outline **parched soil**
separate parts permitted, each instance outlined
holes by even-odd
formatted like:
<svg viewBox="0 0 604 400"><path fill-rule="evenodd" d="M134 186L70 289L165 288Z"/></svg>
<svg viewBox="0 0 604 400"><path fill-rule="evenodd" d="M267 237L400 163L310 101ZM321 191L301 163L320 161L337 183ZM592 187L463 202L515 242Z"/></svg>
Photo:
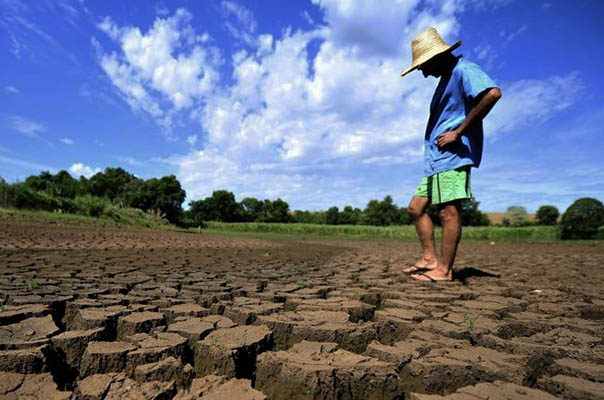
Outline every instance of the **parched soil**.
<svg viewBox="0 0 604 400"><path fill-rule="evenodd" d="M300 240L283 241L211 236L205 234L23 223L5 216L0 221L0 388L1 399L410 399L604 399L604 252L601 246L554 244L461 243L453 283L419 283L400 272L420 255L418 244Z"/></svg>

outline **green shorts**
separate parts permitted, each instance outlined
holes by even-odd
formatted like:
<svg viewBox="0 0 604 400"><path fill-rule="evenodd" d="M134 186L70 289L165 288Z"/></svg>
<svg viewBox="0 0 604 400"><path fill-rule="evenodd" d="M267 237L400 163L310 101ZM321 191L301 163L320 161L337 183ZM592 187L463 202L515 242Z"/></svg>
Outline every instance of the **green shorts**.
<svg viewBox="0 0 604 400"><path fill-rule="evenodd" d="M457 169L443 172L427 177L423 177L415 193L415 196L422 197L428 197L432 205L450 202L455 200L471 198L472 197L470 185L470 166L464 166Z"/></svg>

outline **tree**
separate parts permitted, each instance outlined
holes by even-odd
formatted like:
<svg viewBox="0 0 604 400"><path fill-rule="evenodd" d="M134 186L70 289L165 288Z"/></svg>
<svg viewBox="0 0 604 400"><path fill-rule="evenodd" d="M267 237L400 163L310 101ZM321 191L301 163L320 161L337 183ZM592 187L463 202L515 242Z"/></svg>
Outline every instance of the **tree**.
<svg viewBox="0 0 604 400"><path fill-rule="evenodd" d="M408 209L405 207L400 207L399 210L399 223L403 225L409 225L413 223L413 219L412 218L408 213Z"/></svg>
<svg viewBox="0 0 604 400"><path fill-rule="evenodd" d="M264 205L264 211L263 222L286 223L290 221L289 211L289 207L288 203L283 200L279 198L277 200L273 201L267 199L263 201Z"/></svg>
<svg viewBox="0 0 604 400"><path fill-rule="evenodd" d="M241 202L242 219L247 222L261 221L260 220L263 213L263 202L255 198L245 197Z"/></svg>
<svg viewBox="0 0 604 400"><path fill-rule="evenodd" d="M186 192L182 188L179 182L174 175L168 175L159 179L155 178L149 179L143 182L136 188L136 193L132 194L131 206L141 209L144 211L157 210L164 214L167 220L173 223L179 222L182 215L182 204L186 196ZM132 184L132 180L122 186L120 195L124 196L126 192L125 188Z"/></svg>
<svg viewBox="0 0 604 400"><path fill-rule="evenodd" d="M202 200L192 201L189 204L191 209L191 213L195 222L208 221L235 222L241 220L241 207L236 201L233 193L225 190L216 190L211 194L213 195Z"/></svg>
<svg viewBox="0 0 604 400"><path fill-rule="evenodd" d="M128 183L138 178L121 168L115 168L107 167L104 171L96 174L90 179L90 191L93 196L106 197L112 201L122 194L123 196L128 187Z"/></svg>
<svg viewBox="0 0 604 400"><path fill-rule="evenodd" d="M561 224L561 239L589 239L593 238L598 234L598 230L604 223L604 205L599 200L592 198L581 198L572 203L565 212L562 217Z"/></svg>
<svg viewBox="0 0 604 400"><path fill-rule="evenodd" d="M226 190L217 190L212 193L212 203L218 221L227 222L235 222L241 220L240 206L236 201L233 193Z"/></svg>
<svg viewBox="0 0 604 400"><path fill-rule="evenodd" d="M339 210L337 206L333 206L328 209L325 216L326 224L331 225L338 225L338 218Z"/></svg>
<svg viewBox="0 0 604 400"><path fill-rule="evenodd" d="M364 222L369 225L386 226L395 224L399 219L398 208L393 202L392 198L388 194L382 201L376 200L370 200L367 205L364 211Z"/></svg>
<svg viewBox="0 0 604 400"><path fill-rule="evenodd" d="M506 212L506 217L509 221L511 226L518 227L525 226L529 225L528 216L527 212L525 207L519 206L509 206Z"/></svg>
<svg viewBox="0 0 604 400"><path fill-rule="evenodd" d="M310 211L294 210L292 217L293 222L299 223L316 224L325 224L326 222L325 216L325 212L319 211Z"/></svg>
<svg viewBox="0 0 604 400"><path fill-rule="evenodd" d="M541 205L537 211L536 216L536 220L538 225L556 225L558 218L560 214L558 209L552 205Z"/></svg>
<svg viewBox="0 0 604 400"><path fill-rule="evenodd" d="M345 206L343 210L339 213L338 218L338 223L344 225L354 225L358 224L361 219L362 215L362 211L358 208L354 208L350 206Z"/></svg>
<svg viewBox="0 0 604 400"><path fill-rule="evenodd" d="M478 209L480 202L476 201L473 197L462 202L460 213L462 226L488 226L490 223L490 221L487 214L480 211Z"/></svg>

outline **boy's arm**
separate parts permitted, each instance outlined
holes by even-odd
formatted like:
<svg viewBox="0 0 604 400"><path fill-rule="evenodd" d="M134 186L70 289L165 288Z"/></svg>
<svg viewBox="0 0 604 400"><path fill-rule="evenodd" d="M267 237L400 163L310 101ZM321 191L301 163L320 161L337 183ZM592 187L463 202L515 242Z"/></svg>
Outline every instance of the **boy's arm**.
<svg viewBox="0 0 604 400"><path fill-rule="evenodd" d="M437 142L439 149L441 149L451 143L457 141L464 132L465 129L469 126L480 121L486 117L497 101L501 98L502 94L501 89L494 87L489 89L484 92L475 106L470 111L466 118L459 127L452 131L446 132L438 137Z"/></svg>

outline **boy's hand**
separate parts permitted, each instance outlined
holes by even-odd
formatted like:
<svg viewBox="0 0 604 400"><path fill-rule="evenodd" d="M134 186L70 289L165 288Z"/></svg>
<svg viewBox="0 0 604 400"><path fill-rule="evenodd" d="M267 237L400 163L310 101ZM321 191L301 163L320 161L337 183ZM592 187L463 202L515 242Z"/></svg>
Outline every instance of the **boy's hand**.
<svg viewBox="0 0 604 400"><path fill-rule="evenodd" d="M458 140L460 136L460 133L456 130L452 130L454 131L449 131L442 134L437 138L437 143L439 150Z"/></svg>

